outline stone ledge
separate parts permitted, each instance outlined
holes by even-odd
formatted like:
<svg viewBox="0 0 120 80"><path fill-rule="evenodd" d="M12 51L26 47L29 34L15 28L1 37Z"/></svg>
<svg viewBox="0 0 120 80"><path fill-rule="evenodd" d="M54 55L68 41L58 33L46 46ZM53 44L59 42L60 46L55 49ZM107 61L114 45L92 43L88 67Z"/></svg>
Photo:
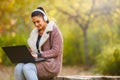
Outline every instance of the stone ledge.
<svg viewBox="0 0 120 80"><path fill-rule="evenodd" d="M76 76L70 75L72 76L59 76L54 79L56 80L120 80L120 76Z"/></svg>

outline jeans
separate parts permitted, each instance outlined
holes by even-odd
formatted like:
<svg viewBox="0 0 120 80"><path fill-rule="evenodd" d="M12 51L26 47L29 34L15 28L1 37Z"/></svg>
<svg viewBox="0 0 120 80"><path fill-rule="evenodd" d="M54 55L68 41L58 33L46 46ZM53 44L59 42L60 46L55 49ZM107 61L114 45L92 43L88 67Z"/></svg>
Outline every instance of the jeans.
<svg viewBox="0 0 120 80"><path fill-rule="evenodd" d="M37 70L35 64L33 63L29 63L23 64L25 63L20 63L16 65L14 72L14 76L15 80L38 80L37 74Z"/></svg>

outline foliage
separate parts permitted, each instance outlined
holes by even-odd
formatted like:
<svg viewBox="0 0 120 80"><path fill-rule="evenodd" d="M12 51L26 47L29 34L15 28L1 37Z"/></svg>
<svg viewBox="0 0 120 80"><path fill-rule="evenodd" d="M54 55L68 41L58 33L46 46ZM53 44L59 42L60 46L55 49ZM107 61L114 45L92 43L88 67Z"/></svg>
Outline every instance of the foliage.
<svg viewBox="0 0 120 80"><path fill-rule="evenodd" d="M81 36L79 32L79 35L74 32L76 31L80 32L79 28L74 26L74 27L70 27L68 28L67 26L67 30L65 27L64 30L66 31L67 35L64 35L64 49L63 53L64 51L63 56L64 54L63 59L63 64L66 65L79 65L84 64L84 56L82 46L82 44L79 44L83 41L82 38L79 36ZM71 25L72 26L72 22Z"/></svg>
<svg viewBox="0 0 120 80"><path fill-rule="evenodd" d="M103 51L102 51L100 55L99 53L99 56L97 58L97 65L96 63L97 67L96 72L98 72L105 75L120 75L120 69L119 71L120 66L119 62L120 64L120 46L118 45L115 46L115 44L113 48L113 46L108 46L104 47Z"/></svg>

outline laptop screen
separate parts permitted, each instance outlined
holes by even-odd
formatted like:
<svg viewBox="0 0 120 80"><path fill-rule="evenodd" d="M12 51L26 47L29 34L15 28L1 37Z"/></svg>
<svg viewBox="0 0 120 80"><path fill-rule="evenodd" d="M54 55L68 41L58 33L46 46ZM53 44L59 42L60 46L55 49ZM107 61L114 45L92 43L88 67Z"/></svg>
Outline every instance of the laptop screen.
<svg viewBox="0 0 120 80"><path fill-rule="evenodd" d="M20 45L18 46L12 46L2 47L2 48L12 63L22 63L35 62L35 61L31 54L26 46L27 45Z"/></svg>

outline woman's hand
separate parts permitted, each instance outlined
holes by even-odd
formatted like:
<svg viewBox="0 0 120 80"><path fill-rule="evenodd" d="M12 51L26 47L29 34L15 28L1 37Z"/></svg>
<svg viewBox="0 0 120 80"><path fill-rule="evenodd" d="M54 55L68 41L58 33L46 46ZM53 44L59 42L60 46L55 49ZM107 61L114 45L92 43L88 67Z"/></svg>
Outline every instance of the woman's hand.
<svg viewBox="0 0 120 80"><path fill-rule="evenodd" d="M38 54L34 52L31 52L31 54L35 59L38 58Z"/></svg>
<svg viewBox="0 0 120 80"><path fill-rule="evenodd" d="M31 54L34 58L38 58L38 55L34 52L30 49L32 48L29 48L29 50L31 53Z"/></svg>

